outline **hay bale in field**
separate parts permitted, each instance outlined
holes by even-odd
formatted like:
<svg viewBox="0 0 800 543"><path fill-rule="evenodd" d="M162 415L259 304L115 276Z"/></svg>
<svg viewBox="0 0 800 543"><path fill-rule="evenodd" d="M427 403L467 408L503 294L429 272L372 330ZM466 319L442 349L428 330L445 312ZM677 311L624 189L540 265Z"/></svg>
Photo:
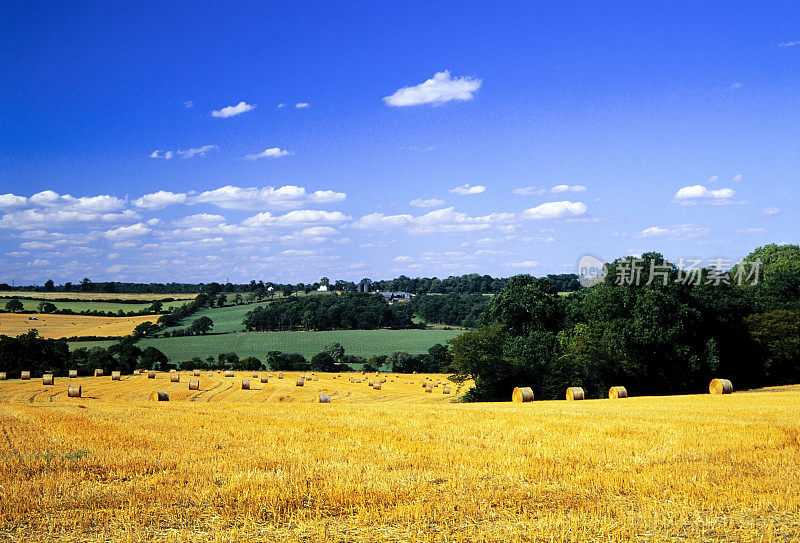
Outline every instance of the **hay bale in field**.
<svg viewBox="0 0 800 543"><path fill-rule="evenodd" d="M569 387L566 391L566 399L571 401L574 400L583 400L585 396L584 391L581 387Z"/></svg>
<svg viewBox="0 0 800 543"><path fill-rule="evenodd" d="M368 383L370 387L374 386L375 382L375 380L371 379L368 382Z"/></svg>
<svg viewBox="0 0 800 543"><path fill-rule="evenodd" d="M303 376L301 376L297 378L296 382L296 386L300 387L304 386L304 382L305 380Z"/></svg>
<svg viewBox="0 0 800 543"><path fill-rule="evenodd" d="M359 384L363 381L361 379L357 379L356 378L355 383Z"/></svg>
<svg viewBox="0 0 800 543"><path fill-rule="evenodd" d="M627 389L623 386L612 386L609 390L609 399L627 398Z"/></svg>
<svg viewBox="0 0 800 543"><path fill-rule="evenodd" d="M329 395L327 394L321 393L317 395L315 399L315 403L331 403L331 400Z"/></svg>
<svg viewBox="0 0 800 543"><path fill-rule="evenodd" d="M423 381L422 384L422 388L427 388L428 384L427 383Z"/></svg>
<svg viewBox="0 0 800 543"><path fill-rule="evenodd" d="M250 390L250 383L249 379L242 379L241 385L241 389L244 390Z"/></svg>
<svg viewBox="0 0 800 543"><path fill-rule="evenodd" d="M234 377L235 375L233 371L227 370L224 373L224 377Z"/></svg>
<svg viewBox="0 0 800 543"><path fill-rule="evenodd" d="M410 383L408 384L414 384L414 381L412 380L408 382Z"/></svg>
<svg viewBox="0 0 800 543"><path fill-rule="evenodd" d="M21 371L20 375L20 379L23 380L30 380L30 375L31 377L30 371Z"/></svg>
<svg viewBox="0 0 800 543"><path fill-rule="evenodd" d="M387 381L387 379L386 378L382 378L380 381L380 383L386 383Z"/></svg>
<svg viewBox="0 0 800 543"><path fill-rule="evenodd" d="M434 383L433 385L434 387L438 387L439 385L438 381L437 383Z"/></svg>
<svg viewBox="0 0 800 543"><path fill-rule="evenodd" d="M731 394L733 391L733 386L731 381L727 379L719 379L715 378L710 382L709 389L709 393L714 395Z"/></svg>
<svg viewBox="0 0 800 543"><path fill-rule="evenodd" d="M278 379L284 379L284 374L281 372L279 372L278 377Z"/></svg>
<svg viewBox="0 0 800 543"><path fill-rule="evenodd" d="M381 390L381 383L377 382L373 385L373 389L376 390Z"/></svg>
<svg viewBox="0 0 800 543"><path fill-rule="evenodd" d="M45 385L54 385L54 375L49 373L47 374L43 374L42 379L42 384Z"/></svg>
<svg viewBox="0 0 800 543"><path fill-rule="evenodd" d="M68 387L67 394L68 392L68 397L73 398L81 398L82 394L82 389L80 385L69 385Z"/></svg>
<svg viewBox="0 0 800 543"><path fill-rule="evenodd" d="M263 383L268 383L268 376L265 374L260 376L260 382Z"/></svg>
<svg viewBox="0 0 800 543"><path fill-rule="evenodd" d="M209 372L208 376L210 377L214 377L214 373L213 371L209 371Z"/></svg>
<svg viewBox="0 0 800 543"><path fill-rule="evenodd" d="M429 385L425 387L425 392L428 393L432 393L433 389L432 386Z"/></svg>
<svg viewBox="0 0 800 543"><path fill-rule="evenodd" d="M443 388L443 394L450 394L451 392L451 390L449 386L445 385Z"/></svg>
<svg viewBox="0 0 800 543"><path fill-rule="evenodd" d="M147 374L147 378L150 379L155 379L156 373L156 371L154 370L148 370Z"/></svg>
<svg viewBox="0 0 800 543"><path fill-rule="evenodd" d="M0 372L0 380L5 380L7 379L7 375L6 372Z"/></svg>
<svg viewBox="0 0 800 543"><path fill-rule="evenodd" d="M200 370L196 369L194 370L193 371L193 376L195 377L199 377L201 374Z"/></svg>
<svg viewBox="0 0 800 543"><path fill-rule="evenodd" d="M312 381L317 381L319 380L317 376L313 376Z"/></svg>
<svg viewBox="0 0 800 543"><path fill-rule="evenodd" d="M528 387L515 387L512 392L512 402L518 403L529 402L534 401L534 394L532 388Z"/></svg>
<svg viewBox="0 0 800 543"><path fill-rule="evenodd" d="M94 370L94 376L97 377L102 377L104 374L103 369L102 369L99 368Z"/></svg>
<svg viewBox="0 0 800 543"><path fill-rule="evenodd" d="M73 369L70 369L68 373L69 378L76 378L78 377L78 373L77 370Z"/></svg>
<svg viewBox="0 0 800 543"><path fill-rule="evenodd" d="M165 392L157 392L155 391L150 394L149 399L151 401L156 401L160 402L165 401L169 401L169 394Z"/></svg>
<svg viewBox="0 0 800 543"><path fill-rule="evenodd" d="M177 373L171 373L170 376L170 382L171 382L175 383L180 382L180 374L176 372Z"/></svg>
<svg viewBox="0 0 800 543"><path fill-rule="evenodd" d="M119 371L112 371L111 378L113 380L120 381L121 379L121 372Z"/></svg>
<svg viewBox="0 0 800 543"><path fill-rule="evenodd" d="M189 384L189 390L199 390L199 380L197 379L190 379Z"/></svg>
<svg viewBox="0 0 800 543"><path fill-rule="evenodd" d="M257 379L259 378L259 374L254 372L253 374L252 372L252 377L253 379Z"/></svg>

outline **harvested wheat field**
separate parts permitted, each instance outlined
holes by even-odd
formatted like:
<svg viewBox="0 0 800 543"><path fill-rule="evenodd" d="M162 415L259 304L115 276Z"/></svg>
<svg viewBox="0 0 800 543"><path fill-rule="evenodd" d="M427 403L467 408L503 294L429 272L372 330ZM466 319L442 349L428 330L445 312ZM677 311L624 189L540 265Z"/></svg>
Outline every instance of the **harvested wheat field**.
<svg viewBox="0 0 800 543"><path fill-rule="evenodd" d="M171 383L168 374L123 376L121 381L88 377L68 380L82 387L82 398L67 398L66 378L47 388L38 380L0 382L0 538L16 541L168 541L793 541L800 537L800 386L730 394L567 401L479 404L451 403L464 390L449 382L454 394L431 393L402 381L426 377L401 375L378 390L327 373L296 388L297 373L286 372L286 379L252 383L252 390L241 390L241 377L199 377L200 390L189 390L187 382ZM154 391L168 392L169 402L147 401ZM332 403L315 403L321 393L329 396Z"/></svg>
<svg viewBox="0 0 800 543"><path fill-rule="evenodd" d="M22 298L46 300L68 299L77 300L97 301L116 300L135 300L147 301L168 299L179 300L189 300L196 297L197 293L111 293L63 291L55 292L0 291L0 298Z"/></svg>
<svg viewBox="0 0 800 543"><path fill-rule="evenodd" d="M36 329L41 337L57 339L64 337L82 336L113 337L127 335L139 324L146 321L155 322L159 315L149 315L126 317L105 317L78 315L40 314L34 315L38 320L28 320L29 314L0 313L0 335L15 336L26 333L32 329Z"/></svg>

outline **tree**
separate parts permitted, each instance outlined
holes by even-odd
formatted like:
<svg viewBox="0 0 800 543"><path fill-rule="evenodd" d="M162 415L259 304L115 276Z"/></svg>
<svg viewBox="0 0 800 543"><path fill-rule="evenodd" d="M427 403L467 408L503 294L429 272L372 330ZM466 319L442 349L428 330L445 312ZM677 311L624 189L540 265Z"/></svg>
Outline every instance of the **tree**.
<svg viewBox="0 0 800 543"><path fill-rule="evenodd" d="M42 313L52 313L56 311L57 307L53 303L45 301L41 301L37 307L38 311Z"/></svg>
<svg viewBox="0 0 800 543"><path fill-rule="evenodd" d="M332 372L336 371L336 362L330 354L326 352L320 352L313 356L310 362L310 366L313 371L328 372Z"/></svg>
<svg viewBox="0 0 800 543"><path fill-rule="evenodd" d="M158 369L163 371L169 361L166 355L156 347L150 346L143 350L139 359L139 366L144 369Z"/></svg>
<svg viewBox="0 0 800 543"><path fill-rule="evenodd" d="M214 326L213 320L206 316L204 316L194 320L190 327L191 333L202 335L208 333Z"/></svg>
<svg viewBox="0 0 800 543"><path fill-rule="evenodd" d="M322 277L319 282L320 285L328 287L327 286L329 285L330 281L327 277Z"/></svg>
<svg viewBox="0 0 800 543"><path fill-rule="evenodd" d="M71 282L68 282L64 283L64 291L66 292L70 292L72 289L73 285Z"/></svg>
<svg viewBox="0 0 800 543"><path fill-rule="evenodd" d="M89 278L83 278L80 284L80 288L82 292L88 292L92 290L92 286L91 281Z"/></svg>
<svg viewBox="0 0 800 543"><path fill-rule="evenodd" d="M341 363L345 355L345 349L341 344L337 342L333 342L325 345L323 351L329 355L336 363Z"/></svg>
<svg viewBox="0 0 800 543"><path fill-rule="evenodd" d="M54 283L52 279L48 279L44 284L44 289L49 292L54 290Z"/></svg>
<svg viewBox="0 0 800 543"><path fill-rule="evenodd" d="M163 307L163 303L161 301L155 300L150 306L147 310L147 312L152 313L159 313L161 312Z"/></svg>
<svg viewBox="0 0 800 543"><path fill-rule="evenodd" d="M5 311L16 312L24 310L24 305L19 300L15 299L10 299L5 305Z"/></svg>

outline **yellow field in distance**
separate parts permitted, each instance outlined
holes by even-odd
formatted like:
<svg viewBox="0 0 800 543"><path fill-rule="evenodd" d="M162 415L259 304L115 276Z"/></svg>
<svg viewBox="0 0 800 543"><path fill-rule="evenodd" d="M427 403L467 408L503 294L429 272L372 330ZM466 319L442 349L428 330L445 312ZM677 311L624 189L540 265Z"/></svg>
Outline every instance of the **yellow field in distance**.
<svg viewBox="0 0 800 543"><path fill-rule="evenodd" d="M63 337L82 336L123 336L132 332L136 325L146 321L154 322L158 319L158 315L149 315L126 317L106 317L75 315L45 314L26 314L0 313L0 334L14 336L27 333L31 329L36 329L41 337L58 339ZM38 320L27 320L32 316Z"/></svg>
<svg viewBox="0 0 800 543"><path fill-rule="evenodd" d="M0 539L15 541L403 541L796 541L800 536L800 389L796 386L716 396L707 394L601 400L474 404L451 403L440 386L425 394L420 375L390 375L380 391L325 373L297 388L296 377L311 373L286 372L280 381L276 371L265 385L245 371L228 378L203 371L199 391L188 391L189 372L181 372L181 383L172 383L165 372L150 380L145 375L78 379L56 378L55 386L42 386L41 379L0 381ZM84 398L66 398L66 387L80 383ZM170 402L146 401L152 391L169 392ZM331 404L311 403L320 391L331 395ZM254 390L241 390L241 379L248 378Z"/></svg>
<svg viewBox="0 0 800 543"><path fill-rule="evenodd" d="M67 299L93 301L118 300L141 300L145 301L172 298L175 300L190 300L196 297L197 293L100 293L76 292L72 291L68 292L35 292L13 291L0 291L0 297L9 298L20 298L50 300L55 299Z"/></svg>

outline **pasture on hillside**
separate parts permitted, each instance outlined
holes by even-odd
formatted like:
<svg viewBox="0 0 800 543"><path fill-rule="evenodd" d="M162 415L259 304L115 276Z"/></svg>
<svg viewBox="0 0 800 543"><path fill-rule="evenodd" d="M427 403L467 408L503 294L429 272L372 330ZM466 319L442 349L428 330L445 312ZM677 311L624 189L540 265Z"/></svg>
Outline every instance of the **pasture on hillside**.
<svg viewBox="0 0 800 543"><path fill-rule="evenodd" d="M361 356L385 355L395 351L406 351L413 354L425 353L432 346L438 343L445 344L448 340L462 332L456 330L350 330L307 332L300 331L284 332L255 332L144 339L135 344L142 349L152 345L162 351L172 363L188 360L196 356L203 359L222 353L236 353L241 358L253 356L263 359L268 351L277 351L303 354L307 359L322 351L326 344L338 342L345 348L346 354ZM114 342L99 341L95 342L70 342L70 349L96 346L107 347Z"/></svg>
<svg viewBox="0 0 800 543"><path fill-rule="evenodd" d="M9 540L132 541L422 541L793 541L800 536L800 386L712 396L707 394L601 400L469 404L451 403L448 395L423 392L416 374L389 378L379 391L359 383L325 373L297 388L294 373L263 383L243 371L230 378L202 372L198 391L188 391L188 374L172 384L167 374L127 376L116 382L109 377L58 378L52 387L37 381L0 380L0 458L0 536ZM67 384L82 384L83 398L67 398ZM169 391L169 402L146 401L153 391ZM310 403L323 390L331 396L331 404ZM241 378L249 378L254 390L241 390Z"/></svg>
<svg viewBox="0 0 800 543"><path fill-rule="evenodd" d="M83 311L87 311L118 312L120 309L126 313L145 310L151 306L151 303L118 303L102 301L95 301L87 300L85 301L57 301L51 302L59 310L70 310L76 313ZM38 306L44 300L40 299L27 299L17 298L23 305L25 311L38 311ZM165 309L169 305L181 305L185 302L179 302L175 301L164 305ZM8 300L0 299L0 306L4 306ZM157 319L157 314L152 318Z"/></svg>

